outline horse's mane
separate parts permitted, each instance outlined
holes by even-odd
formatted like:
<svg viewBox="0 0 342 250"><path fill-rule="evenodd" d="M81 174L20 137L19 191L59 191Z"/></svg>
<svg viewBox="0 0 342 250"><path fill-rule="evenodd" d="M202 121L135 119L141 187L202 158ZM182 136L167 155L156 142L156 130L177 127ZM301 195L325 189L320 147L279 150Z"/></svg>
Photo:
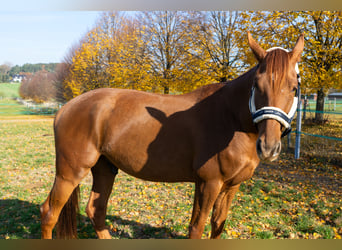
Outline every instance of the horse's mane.
<svg viewBox="0 0 342 250"><path fill-rule="evenodd" d="M264 60L266 68L266 73L269 78L270 81L274 90L274 91L278 91L285 83L285 78L288 72L289 62L289 57L288 53L283 50L279 49L269 51L266 55L265 60Z"/></svg>

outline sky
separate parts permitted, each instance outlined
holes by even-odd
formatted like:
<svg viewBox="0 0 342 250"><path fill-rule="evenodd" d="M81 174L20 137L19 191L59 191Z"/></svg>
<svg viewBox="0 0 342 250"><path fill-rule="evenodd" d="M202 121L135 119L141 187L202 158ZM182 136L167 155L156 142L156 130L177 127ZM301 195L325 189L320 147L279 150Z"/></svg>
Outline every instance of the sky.
<svg viewBox="0 0 342 250"><path fill-rule="evenodd" d="M308 6L312 9L322 9L322 5L328 9L332 3L332 9L340 9L341 4L336 5L335 1L340 2L340 0L306 0L301 2L303 4L298 6L298 0L245 0L233 1L213 0L209 1L205 0L143 0L34 0L0 0L0 65L4 63L10 63L13 65L22 65L26 63L60 63L71 47L81 39L94 25L101 11L116 10L181 10L236 10L280 10L284 8L284 3L288 6L296 6L295 9L300 10ZM309 1L311 5L306 4Z"/></svg>
<svg viewBox="0 0 342 250"><path fill-rule="evenodd" d="M0 11L0 64L9 63L13 65L22 65L26 63L56 63L61 62L63 58L71 47L81 39L94 25L101 12L95 11L10 11Z"/></svg>

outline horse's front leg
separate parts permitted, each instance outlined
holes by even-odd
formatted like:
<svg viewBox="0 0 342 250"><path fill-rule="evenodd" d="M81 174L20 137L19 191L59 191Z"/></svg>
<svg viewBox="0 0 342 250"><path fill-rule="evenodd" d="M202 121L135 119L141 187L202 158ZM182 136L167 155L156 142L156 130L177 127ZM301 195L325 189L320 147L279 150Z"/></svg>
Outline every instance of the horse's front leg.
<svg viewBox="0 0 342 250"><path fill-rule="evenodd" d="M221 237L220 236L223 230L227 216L229 208L235 195L235 194L238 190L240 186L240 184L237 185L224 187L218 196L213 208L213 211L211 221L212 230L211 234L211 238L217 239Z"/></svg>
<svg viewBox="0 0 342 250"><path fill-rule="evenodd" d="M222 182L217 180L214 180L206 182L197 182L195 186L195 196L193 209L192 216L189 228L189 239L200 239L204 230L205 223L221 189L222 185Z"/></svg>

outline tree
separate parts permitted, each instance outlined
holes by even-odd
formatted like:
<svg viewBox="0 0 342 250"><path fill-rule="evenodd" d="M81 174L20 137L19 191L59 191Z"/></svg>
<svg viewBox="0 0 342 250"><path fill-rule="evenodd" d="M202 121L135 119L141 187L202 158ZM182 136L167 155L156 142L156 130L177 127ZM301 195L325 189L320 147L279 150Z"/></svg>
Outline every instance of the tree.
<svg viewBox="0 0 342 250"><path fill-rule="evenodd" d="M141 22L139 22L136 18L128 17L123 20L120 28L114 37L110 38L112 45L112 52L114 60L108 68L108 72L115 81L111 86L115 87L127 88L148 91L152 90L152 83L150 61L149 55L147 51L147 44L145 43L143 38L145 33Z"/></svg>
<svg viewBox="0 0 342 250"><path fill-rule="evenodd" d="M194 29L194 37L197 42L196 46L206 53L202 53L202 60L207 62L207 66L210 71L208 72L214 80L221 82L225 82L234 78L247 68L242 64L243 60L241 50L246 43L244 25L244 21L241 14L237 11L214 11L210 12L202 12L200 18L197 17L195 22L197 23Z"/></svg>
<svg viewBox="0 0 342 250"><path fill-rule="evenodd" d="M147 46L147 52L149 53L150 65L154 78L158 85L162 87L165 94L169 94L171 87L175 87L176 84L182 71L181 65L184 60L187 53L185 48L186 44L186 38L187 30L185 25L186 23L186 15L184 12L174 11L154 11L152 12L143 12L140 18L143 22L144 26L144 41Z"/></svg>
<svg viewBox="0 0 342 250"><path fill-rule="evenodd" d="M146 90L150 89L148 75L150 71L147 62L146 47L143 43L142 36L143 32L139 23L134 18L126 17L123 13L117 12L107 12L102 14L95 28L88 32L85 37L81 40L80 45L74 52L68 75L63 82L65 91L65 98L68 100L85 92L96 88L107 87L128 88Z"/></svg>
<svg viewBox="0 0 342 250"><path fill-rule="evenodd" d="M46 71L43 66L43 69L28 77L23 80L20 87L19 92L20 96L24 99L31 99L36 102L39 103L46 102L44 101L52 100L55 96L56 95L55 90L54 83L53 85L55 75L54 73Z"/></svg>
<svg viewBox="0 0 342 250"><path fill-rule="evenodd" d="M57 65L55 73L55 79L54 84L56 91L56 95L55 97L56 101L61 102L65 102L71 98L66 98L68 97L72 97L72 94L70 90L66 85L68 78L69 77L71 73L71 69L73 62L73 58L75 54L79 49L81 44L79 42L72 45L64 57L61 63Z"/></svg>
<svg viewBox="0 0 342 250"><path fill-rule="evenodd" d="M1 65L0 66L0 82L8 82L10 77L9 74L9 72L12 66L11 63L7 62Z"/></svg>

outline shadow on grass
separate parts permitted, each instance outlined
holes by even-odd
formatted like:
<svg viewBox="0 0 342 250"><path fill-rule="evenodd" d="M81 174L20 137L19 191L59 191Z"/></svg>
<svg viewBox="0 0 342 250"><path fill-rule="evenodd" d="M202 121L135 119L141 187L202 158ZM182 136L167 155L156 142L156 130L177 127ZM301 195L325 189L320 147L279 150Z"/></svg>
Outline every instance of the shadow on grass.
<svg viewBox="0 0 342 250"><path fill-rule="evenodd" d="M106 218L108 220L113 224L113 228L109 231L113 238L122 239L164 239L173 238L184 239L187 237L180 235L178 235L174 232L168 227L164 226L159 227L151 226L150 224L135 222L137 221L124 219L118 216L107 215ZM81 227L84 226L79 232L79 238L86 238L82 235L85 232L91 232L90 238L96 238L94 230L87 217L82 216L81 220ZM86 220L86 222L83 221Z"/></svg>
<svg viewBox="0 0 342 250"><path fill-rule="evenodd" d="M7 199L5 200L0 200L0 239L35 239L40 238L40 228L39 209L39 205L35 204L29 202L16 199Z"/></svg>
<svg viewBox="0 0 342 250"><path fill-rule="evenodd" d="M0 239L39 239L41 234L40 223L40 214L39 209L40 205L26 201L15 199L7 199L5 200L0 200ZM116 227L111 230L111 234L114 238L137 239L144 239L153 238L157 239L168 238L186 238L175 234L167 227L155 227L148 224L144 224L131 220L123 219L117 216L107 215L107 219ZM79 238L97 238L94 230L87 216L79 215L79 223L78 228Z"/></svg>

